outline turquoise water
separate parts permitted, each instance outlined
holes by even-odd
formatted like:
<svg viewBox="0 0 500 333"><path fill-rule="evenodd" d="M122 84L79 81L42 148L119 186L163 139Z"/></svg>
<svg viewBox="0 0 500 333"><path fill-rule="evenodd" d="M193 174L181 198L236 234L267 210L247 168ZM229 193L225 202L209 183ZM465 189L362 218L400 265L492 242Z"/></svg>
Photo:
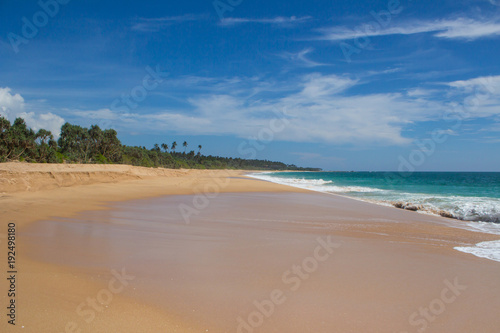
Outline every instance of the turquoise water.
<svg viewBox="0 0 500 333"><path fill-rule="evenodd" d="M396 202L402 202L422 206L422 210L431 213L445 211L462 220L500 224L500 173L436 172L395 173L379 172L278 172L276 173L254 174L254 177L279 183L329 193L335 193L377 203L391 205Z"/></svg>

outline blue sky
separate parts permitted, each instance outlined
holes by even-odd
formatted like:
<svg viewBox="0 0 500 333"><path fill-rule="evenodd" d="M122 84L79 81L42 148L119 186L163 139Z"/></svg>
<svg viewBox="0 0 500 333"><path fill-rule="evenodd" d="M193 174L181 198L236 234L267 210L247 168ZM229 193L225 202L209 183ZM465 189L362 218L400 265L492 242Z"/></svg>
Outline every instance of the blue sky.
<svg viewBox="0 0 500 333"><path fill-rule="evenodd" d="M236 157L269 159L330 170L398 170L500 171L500 4L499 0L418 1L271 1L225 0L215 1L88 1L66 0L28 1L2 0L0 6L0 114L10 119L21 116L34 128L48 128L56 134L65 121L86 126L94 123L116 129L123 144L151 146L155 143L187 140L193 150L202 143L204 153Z"/></svg>

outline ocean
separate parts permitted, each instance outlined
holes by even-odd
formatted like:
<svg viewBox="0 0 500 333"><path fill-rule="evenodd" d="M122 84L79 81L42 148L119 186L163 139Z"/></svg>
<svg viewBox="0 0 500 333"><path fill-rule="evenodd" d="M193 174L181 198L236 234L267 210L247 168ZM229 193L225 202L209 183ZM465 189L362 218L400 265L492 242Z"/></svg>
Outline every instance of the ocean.
<svg viewBox="0 0 500 333"><path fill-rule="evenodd" d="M321 192L338 194L382 205L393 206L398 203L407 206L413 206L421 213L439 215L448 215L460 220L467 221L466 225L469 230L500 235L500 172L420 172L406 173L384 172L270 172L250 174L252 177L277 183ZM458 250L493 260L500 261L500 241L486 242L478 244L474 247L457 247Z"/></svg>

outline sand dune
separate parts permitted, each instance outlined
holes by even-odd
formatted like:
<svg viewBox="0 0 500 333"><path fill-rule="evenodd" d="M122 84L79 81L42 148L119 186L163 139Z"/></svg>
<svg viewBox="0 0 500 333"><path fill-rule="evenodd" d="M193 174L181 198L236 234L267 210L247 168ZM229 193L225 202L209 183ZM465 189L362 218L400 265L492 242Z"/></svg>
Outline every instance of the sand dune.
<svg viewBox="0 0 500 333"><path fill-rule="evenodd" d="M0 163L0 192L5 192L9 193L14 192L47 190L61 187L65 187L104 183L114 183L127 180L134 180L155 177L177 177L189 174L197 174L197 170L174 170L170 169L138 167L126 165L72 164L58 164L18 163L12 162L10 163Z"/></svg>

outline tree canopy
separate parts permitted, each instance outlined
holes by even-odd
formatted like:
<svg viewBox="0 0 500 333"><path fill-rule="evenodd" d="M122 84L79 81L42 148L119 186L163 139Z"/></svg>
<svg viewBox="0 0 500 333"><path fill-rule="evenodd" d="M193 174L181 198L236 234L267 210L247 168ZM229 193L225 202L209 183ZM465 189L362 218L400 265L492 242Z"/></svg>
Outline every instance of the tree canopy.
<svg viewBox="0 0 500 333"><path fill-rule="evenodd" d="M188 142L183 141L184 152L176 152L177 143L175 140L169 147L166 143L156 144L151 150L144 147L122 145L114 129L108 129L102 130L98 125L93 125L88 128L66 123L61 128L60 138L56 142L52 133L44 129L40 129L36 132L28 127L22 118L17 118L12 125L7 119L0 116L0 162L13 161L21 161L45 163L113 163L150 167L181 168L216 169L280 170L298 170L317 171L321 169L311 168L302 168L280 162L274 162L266 160L231 158L201 154L202 145L198 145L198 154L193 150L187 152Z"/></svg>

